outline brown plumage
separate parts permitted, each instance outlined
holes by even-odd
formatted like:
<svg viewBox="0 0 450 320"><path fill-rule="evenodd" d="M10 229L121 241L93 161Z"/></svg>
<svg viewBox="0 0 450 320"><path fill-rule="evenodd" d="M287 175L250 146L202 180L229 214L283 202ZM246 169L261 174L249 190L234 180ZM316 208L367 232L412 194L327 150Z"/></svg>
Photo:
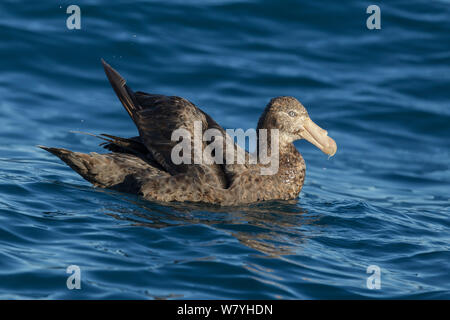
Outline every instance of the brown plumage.
<svg viewBox="0 0 450 320"><path fill-rule="evenodd" d="M141 195L148 200L163 201L181 201L200 202L223 205L235 205L267 200L286 200L296 198L300 192L305 178L305 164L303 158L293 145L294 140L305 138L327 154L332 155L336 152L336 145L326 132L311 121L306 110L299 101L292 97L277 97L270 101L259 120L257 129L267 129L268 138L266 143L271 151L271 129L278 130L279 142L279 155L278 170L271 174L261 174L263 168L268 168L269 164L238 164L226 161L225 156L222 163L212 162L175 164L171 159L172 149L180 142L170 140L175 129L184 129L194 137L194 121L200 122L202 135L207 129L215 129L226 138L225 130L210 117L192 103L180 97L134 92L126 85L126 81L110 66L102 60L106 74L115 92L137 127L140 136L129 138L122 138L104 134L99 137L107 141L101 144L112 153L104 154L91 153L85 154L58 148L40 147L56 155L84 178L96 186ZM220 143L236 152L241 149L233 142L224 139ZM210 142L201 140L201 151L205 149ZM249 159L251 155L245 152L245 159ZM258 142L263 140L258 131ZM191 158L194 159L194 148L192 148ZM215 154L210 154L208 159L212 160Z"/></svg>

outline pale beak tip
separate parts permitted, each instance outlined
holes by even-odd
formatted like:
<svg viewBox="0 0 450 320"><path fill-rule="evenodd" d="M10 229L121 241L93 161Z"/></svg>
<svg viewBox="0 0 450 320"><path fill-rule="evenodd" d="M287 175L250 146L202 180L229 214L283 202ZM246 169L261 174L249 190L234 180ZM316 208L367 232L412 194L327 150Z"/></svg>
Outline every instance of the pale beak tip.
<svg viewBox="0 0 450 320"><path fill-rule="evenodd" d="M335 141L332 138L328 137L328 142L329 142L327 147L326 154L327 154L331 157L334 156L337 151L337 145Z"/></svg>
<svg viewBox="0 0 450 320"><path fill-rule="evenodd" d="M334 156L337 150L337 146L335 142L332 138L328 136L328 132L321 128L310 119L307 119L304 124L305 129L302 133L302 137L314 145L326 154L330 156Z"/></svg>

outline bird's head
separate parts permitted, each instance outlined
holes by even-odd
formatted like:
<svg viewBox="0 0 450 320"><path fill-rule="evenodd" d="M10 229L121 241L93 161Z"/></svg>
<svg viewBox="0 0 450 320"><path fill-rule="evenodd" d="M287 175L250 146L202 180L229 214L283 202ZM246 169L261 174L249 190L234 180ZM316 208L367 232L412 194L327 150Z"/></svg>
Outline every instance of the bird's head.
<svg viewBox="0 0 450 320"><path fill-rule="evenodd" d="M288 96L283 96L271 99L258 122L258 129L278 129L280 144L292 143L297 140L304 139L311 143L328 155L333 156L337 150L337 146L334 140L328 136L327 131L321 128L311 120L305 107L295 98Z"/></svg>

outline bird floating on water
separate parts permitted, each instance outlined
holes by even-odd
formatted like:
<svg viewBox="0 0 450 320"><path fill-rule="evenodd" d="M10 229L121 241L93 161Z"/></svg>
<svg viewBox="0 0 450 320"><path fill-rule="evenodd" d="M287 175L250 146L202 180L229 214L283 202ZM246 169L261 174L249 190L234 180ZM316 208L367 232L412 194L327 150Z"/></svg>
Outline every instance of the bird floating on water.
<svg viewBox="0 0 450 320"><path fill-rule="evenodd" d="M111 153L101 154L93 152L88 154L70 151L65 149L39 146L57 156L85 179L95 186L140 195L149 200L165 202L175 201L199 202L222 205L238 205L270 200L286 200L295 199L299 194L304 183L306 166L302 157L293 144L296 140L305 139L330 156L336 154L337 146L333 139L310 119L305 108L297 99L287 96L273 98L267 105L258 122L257 140L261 140L260 129L266 129L268 133L275 129L278 134L278 144L277 171L272 174L261 174L261 169L268 165L260 163L238 163L234 161L181 163L176 164L172 159L172 151L177 142L171 139L173 131L182 128L193 134L195 122L200 122L202 133L209 129L215 129L226 137L226 131L208 115L188 100L180 97L134 92L127 86L124 78L102 59L104 70L116 94L137 127L140 136L129 138L123 138L105 134L97 136L107 141L101 144ZM201 141L201 147L203 151L208 145L208 141ZM239 150L238 146L232 141L232 149ZM246 160L250 154L244 151Z"/></svg>

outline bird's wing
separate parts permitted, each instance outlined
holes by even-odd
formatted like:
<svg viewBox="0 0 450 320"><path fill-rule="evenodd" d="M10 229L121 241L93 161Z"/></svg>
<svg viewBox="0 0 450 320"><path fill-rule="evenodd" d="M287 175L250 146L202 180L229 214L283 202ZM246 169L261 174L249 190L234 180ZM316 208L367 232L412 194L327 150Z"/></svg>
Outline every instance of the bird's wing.
<svg viewBox="0 0 450 320"><path fill-rule="evenodd" d="M208 143L202 139L205 130L212 128L225 132L214 120L186 99L174 96L169 96L139 92L134 92L127 86L124 78L102 59L105 72L115 92L137 127L141 141L151 154L153 159L163 168L172 175L191 173L195 175L202 174L209 177L208 182L225 188L229 184L225 173L221 165L200 163L194 164L194 131L195 125L201 129L199 138L195 132L196 139L200 139L201 148L199 157ZM176 165L172 160L172 150L180 141L172 141L172 135L176 129L183 129L190 134L191 154L191 164L182 163Z"/></svg>

